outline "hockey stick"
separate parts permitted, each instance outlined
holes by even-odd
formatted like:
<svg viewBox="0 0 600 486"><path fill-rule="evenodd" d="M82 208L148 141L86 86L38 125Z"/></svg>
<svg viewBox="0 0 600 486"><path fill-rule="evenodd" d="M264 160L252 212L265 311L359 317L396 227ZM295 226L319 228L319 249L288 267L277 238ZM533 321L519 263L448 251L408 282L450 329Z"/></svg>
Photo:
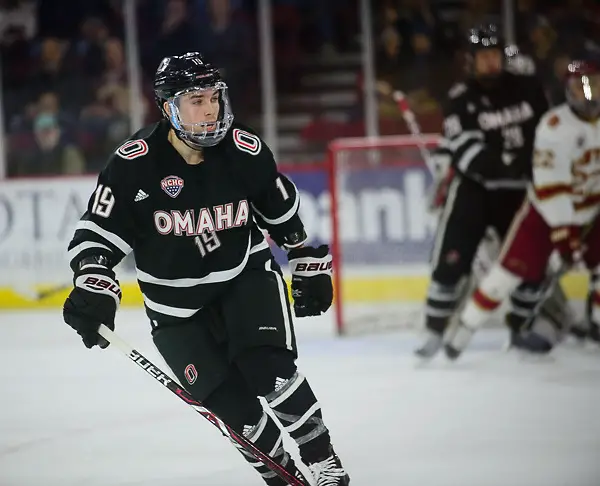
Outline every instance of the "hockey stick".
<svg viewBox="0 0 600 486"><path fill-rule="evenodd" d="M432 160L431 153L423 141L423 136L415 115L409 105L405 95L402 91L396 90L391 94L398 107L401 114L413 137L415 138L418 149L431 174L435 176L438 172Z"/></svg>
<svg viewBox="0 0 600 486"><path fill-rule="evenodd" d="M268 455L260 450L250 441L236 432L183 388L173 379L162 371L139 352L133 348L102 323L98 331L98 333L112 345L149 374L157 381L167 388L219 429L221 433L231 441L235 447L250 454L265 465L291 486L310 486L292 475Z"/></svg>

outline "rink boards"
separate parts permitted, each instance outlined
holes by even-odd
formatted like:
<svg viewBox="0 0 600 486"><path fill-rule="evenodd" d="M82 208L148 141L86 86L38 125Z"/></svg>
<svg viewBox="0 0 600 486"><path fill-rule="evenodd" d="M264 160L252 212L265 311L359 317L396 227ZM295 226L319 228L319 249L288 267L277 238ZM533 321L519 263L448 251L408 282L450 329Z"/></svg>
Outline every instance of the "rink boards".
<svg viewBox="0 0 600 486"><path fill-rule="evenodd" d="M411 164L355 170L344 175L340 190L339 212L343 302L420 302L424 299L428 278L428 263L436 222L435 218L427 212L426 199L430 178L423 166ZM89 196L95 188L95 177L70 177L43 179L23 179L0 182L0 308L61 307L71 286L72 275L68 265L66 249L77 222L86 207ZM301 193L300 213L312 244L331 243L331 213L327 178L323 170L288 171ZM117 271L123 290L123 305L141 305L142 298L137 286L133 258L126 258ZM571 298L583 299L588 288L585 275L569 275L564 280L566 291ZM276 257L283 267L287 267L284 253L275 249Z"/></svg>
<svg viewBox="0 0 600 486"><path fill-rule="evenodd" d="M372 303L376 305L380 303L399 302L424 302L429 277L425 274L421 275L375 276L371 277L356 276L344 278L344 303ZM0 309L23 309L57 307L62 307L70 289L70 285L66 283L64 288L53 284L38 284L27 288L27 290L7 286L0 288ZM584 300L587 294L587 275L580 273L575 273L565 276L562 280L563 287L570 298L576 300ZM129 306L141 306L143 302L142 296L136 282L122 282L123 297L122 305ZM378 300L372 297L379 296Z"/></svg>

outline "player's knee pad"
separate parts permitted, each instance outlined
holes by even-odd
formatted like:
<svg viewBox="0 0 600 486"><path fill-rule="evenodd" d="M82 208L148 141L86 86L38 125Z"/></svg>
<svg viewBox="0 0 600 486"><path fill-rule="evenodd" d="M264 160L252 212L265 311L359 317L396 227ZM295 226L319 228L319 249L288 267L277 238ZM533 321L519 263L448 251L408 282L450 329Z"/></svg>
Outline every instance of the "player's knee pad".
<svg viewBox="0 0 600 486"><path fill-rule="evenodd" d="M292 352L286 349L270 346L262 346L246 349L233 360L247 384L258 396L266 396L273 392L276 387L277 383L288 379L292 377L296 371L295 357Z"/></svg>

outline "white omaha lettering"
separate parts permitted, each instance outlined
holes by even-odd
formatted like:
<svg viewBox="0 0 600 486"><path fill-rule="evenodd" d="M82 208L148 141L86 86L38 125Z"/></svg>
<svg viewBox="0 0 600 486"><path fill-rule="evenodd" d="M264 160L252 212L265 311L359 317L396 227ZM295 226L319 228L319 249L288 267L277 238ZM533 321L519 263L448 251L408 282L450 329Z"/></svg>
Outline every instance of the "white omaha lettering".
<svg viewBox="0 0 600 486"><path fill-rule="evenodd" d="M167 235L172 233L176 236L196 236L206 233L211 233L245 225L249 219L249 204L245 199L238 203L237 209L234 214L234 204L230 203L214 206L212 209L208 208L201 208L197 213L189 209L182 212L178 210L171 210L169 211L159 210L154 213L154 223L157 230L161 235Z"/></svg>

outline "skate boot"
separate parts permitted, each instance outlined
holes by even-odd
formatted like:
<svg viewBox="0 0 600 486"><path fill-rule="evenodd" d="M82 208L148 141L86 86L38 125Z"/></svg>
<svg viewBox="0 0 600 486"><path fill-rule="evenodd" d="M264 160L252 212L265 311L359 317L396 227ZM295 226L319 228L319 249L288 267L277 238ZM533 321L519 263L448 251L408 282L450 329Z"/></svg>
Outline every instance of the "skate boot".
<svg viewBox="0 0 600 486"><path fill-rule="evenodd" d="M508 342L505 347L506 351L510 349L517 346L517 342L521 339L521 334L523 330L527 329L529 324L528 319L522 317L518 315L511 311L505 317L505 323L509 331L509 337Z"/></svg>
<svg viewBox="0 0 600 486"><path fill-rule="evenodd" d="M329 451L330 455L322 460L313 463L308 466L313 476L316 486L347 486L350 484L350 480L349 476L344 469L339 458L330 445Z"/></svg>
<svg viewBox="0 0 600 486"><path fill-rule="evenodd" d="M455 361L461 354L471 341L474 331L460 322L453 336L444 347L445 353L448 358Z"/></svg>
<svg viewBox="0 0 600 486"><path fill-rule="evenodd" d="M282 479L273 472L272 471L268 471L261 474L265 483L269 486L285 486L289 484L286 481ZM295 477L306 484L309 484L307 480L301 472L297 468L293 460L291 457L285 466L285 469Z"/></svg>
<svg viewBox="0 0 600 486"><path fill-rule="evenodd" d="M586 328L583 323L575 323L569 330L569 332L578 342L583 343L588 336L590 332L590 330Z"/></svg>
<svg viewBox="0 0 600 486"><path fill-rule="evenodd" d="M427 331L427 335L424 342L420 347L415 350L415 354L419 357L425 359L430 359L434 357L443 346L443 335L436 332L428 329Z"/></svg>
<svg viewBox="0 0 600 486"><path fill-rule="evenodd" d="M529 331L523 334L517 334L513 339L513 345L515 348L536 354L548 354L553 348L553 344L545 337L533 331Z"/></svg>

